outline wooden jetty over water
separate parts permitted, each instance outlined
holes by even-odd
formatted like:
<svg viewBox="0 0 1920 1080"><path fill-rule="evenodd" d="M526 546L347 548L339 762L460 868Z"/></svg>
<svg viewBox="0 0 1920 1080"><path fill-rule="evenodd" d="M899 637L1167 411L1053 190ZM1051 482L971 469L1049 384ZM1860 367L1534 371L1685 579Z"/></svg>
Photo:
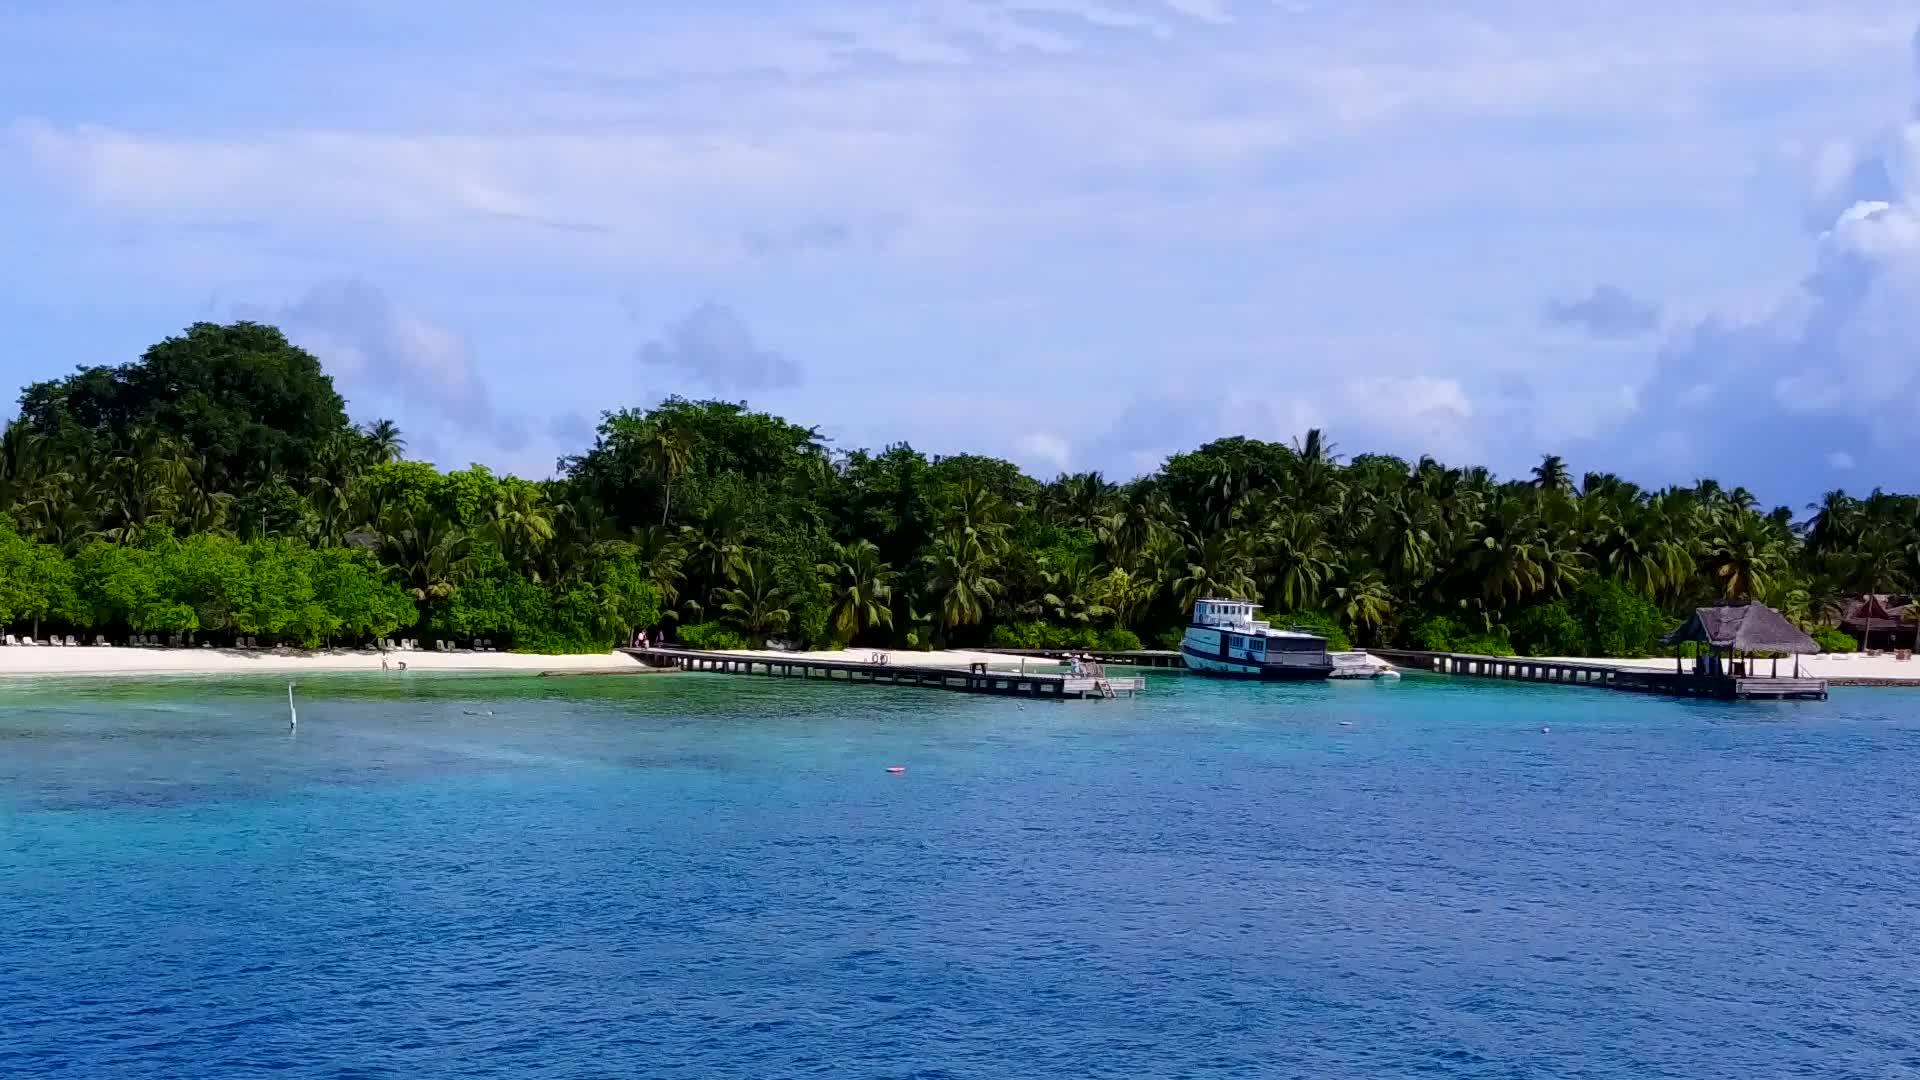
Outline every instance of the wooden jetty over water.
<svg viewBox="0 0 1920 1080"><path fill-rule="evenodd" d="M1772 698L1781 699L1826 699L1827 685L1824 679L1746 673L1744 667L1734 666L1719 672L1677 670L1673 672L1524 657L1502 657L1412 650L1370 649L1371 653L1403 668L1472 677L1555 684L1684 697L1701 697L1728 700Z"/></svg>
<svg viewBox="0 0 1920 1080"><path fill-rule="evenodd" d="M1128 666L1163 669L1184 669L1180 651L1174 650L1033 649L991 647L974 649L973 651L1012 656L1039 657L1062 661L1074 656L1083 656L1103 665Z"/></svg>
<svg viewBox="0 0 1920 1080"><path fill-rule="evenodd" d="M1666 645L1698 645L1700 654L1690 661L1676 657L1673 671L1522 657L1497 657L1435 652L1375 649L1370 651L1400 666L1458 675L1587 686L1631 692L1728 700L1763 699L1827 699L1828 681L1799 675L1797 656L1819 652L1817 644L1776 611L1758 603L1738 601L1697 608L1686 623L1662 639ZM1794 658L1790 673L1782 677L1778 667L1782 656Z"/></svg>
<svg viewBox="0 0 1920 1080"><path fill-rule="evenodd" d="M886 657L874 662L716 652L651 647L620 649L649 667L675 667L687 671L818 679L849 684L887 685L1056 700L1079 700L1133 696L1145 690L1145 677L1097 674L1077 676L1063 673L1033 673L993 670L981 662L964 669L894 663Z"/></svg>

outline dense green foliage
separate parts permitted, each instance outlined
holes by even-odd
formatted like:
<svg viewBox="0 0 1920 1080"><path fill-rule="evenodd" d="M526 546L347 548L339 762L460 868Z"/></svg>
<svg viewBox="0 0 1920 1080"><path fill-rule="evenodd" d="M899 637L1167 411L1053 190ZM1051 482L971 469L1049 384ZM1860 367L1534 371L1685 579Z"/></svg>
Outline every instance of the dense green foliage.
<svg viewBox="0 0 1920 1080"><path fill-rule="evenodd" d="M1859 642L1852 636L1832 627L1818 627L1810 634L1823 653L1840 653L1853 652L1859 650Z"/></svg>
<svg viewBox="0 0 1920 1080"><path fill-rule="evenodd" d="M1490 653L1647 653L1688 607L1722 598L1765 600L1808 628L1831 624L1845 595L1920 590L1920 499L1877 492L1862 501L1831 492L1803 520L1710 481L1651 492L1602 472L1575 480L1562 460L1548 456L1527 480L1500 481L1486 470L1367 454L1343 462L1316 431L1292 446L1233 436L1170 457L1157 472L1120 486L1088 472L1040 483L1006 461L975 455L930 457L907 446L835 452L816 431L733 403L679 400L606 414L592 446L562 462L560 479L536 482L403 460L401 434L386 421L355 428L320 364L268 326L198 324L134 361L28 387L0 446L0 619L81 631L260 635L283 641L361 640L397 631L425 639L486 637L524 649L602 649L641 628L665 627L689 644L980 644L1100 648L1174 641L1193 600L1210 594L1259 600L1278 624L1319 626L1332 640Z"/></svg>

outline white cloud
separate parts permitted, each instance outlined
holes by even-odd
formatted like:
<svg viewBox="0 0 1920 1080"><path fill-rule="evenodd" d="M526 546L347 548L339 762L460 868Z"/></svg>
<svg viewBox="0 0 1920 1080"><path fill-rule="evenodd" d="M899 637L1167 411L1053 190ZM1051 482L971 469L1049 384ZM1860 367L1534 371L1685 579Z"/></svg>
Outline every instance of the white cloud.
<svg viewBox="0 0 1920 1080"><path fill-rule="evenodd" d="M712 303L701 305L667 328L662 337L640 347L635 358L644 367L667 372L706 388L725 393L779 389L798 385L801 375L799 367L782 354L760 347L743 321L728 308Z"/></svg>
<svg viewBox="0 0 1920 1080"><path fill-rule="evenodd" d="M1070 445L1062 436L1049 431L1037 431L1020 436L1014 443L1015 459L1040 475L1068 471L1072 458Z"/></svg>
<svg viewBox="0 0 1920 1080"><path fill-rule="evenodd" d="M1860 468L1888 486L1910 485L1920 474L1920 364L1914 360L1914 344L1920 337L1920 125L1906 123L1877 141L1877 154L1856 158L1824 153L1813 160L1815 198L1843 205L1812 244L1812 269L1796 288L1759 315L1721 315L1700 320L1676 333L1662 350L1655 375L1642 394L1643 412L1613 440L1671 481L1702 471L1765 477L1768 486L1747 482L1764 493L1817 490L1819 461L1834 469ZM1837 441L1855 448L1822 455L1812 448ZM1659 456L1643 454L1647 447L1666 448Z"/></svg>
<svg viewBox="0 0 1920 1080"><path fill-rule="evenodd" d="M401 424L415 452L436 456L458 465L470 460L523 462L532 439L523 419L497 409L469 342L456 331L397 305L384 291L356 278L323 281L285 305L237 305L235 316L278 325L293 342L318 356L357 419L393 418Z"/></svg>
<svg viewBox="0 0 1920 1080"><path fill-rule="evenodd" d="M1636 336L1657 329L1659 325L1660 311L1658 305L1635 298L1615 286L1604 284L1597 286L1586 296L1573 300L1549 300L1544 307L1544 314L1548 322L1559 325L1577 327L1597 337L1607 338Z"/></svg>
<svg viewBox="0 0 1920 1080"><path fill-rule="evenodd" d="M1166 6L1178 13L1195 19L1218 24L1230 23L1233 19L1227 10L1226 0L1164 0Z"/></svg>

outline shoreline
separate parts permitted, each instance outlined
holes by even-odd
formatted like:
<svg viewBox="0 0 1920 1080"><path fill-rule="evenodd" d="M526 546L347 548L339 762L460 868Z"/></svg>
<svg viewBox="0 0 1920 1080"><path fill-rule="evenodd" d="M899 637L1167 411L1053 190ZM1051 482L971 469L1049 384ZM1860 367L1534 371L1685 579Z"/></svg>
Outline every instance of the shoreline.
<svg viewBox="0 0 1920 1080"><path fill-rule="evenodd" d="M285 648L261 650L116 646L16 646L0 648L0 680L36 678L138 678L176 676L220 677L275 674L334 673L382 674L382 656L395 667L404 661L412 672L489 674L624 674L649 670L631 658L619 652L576 654L533 654L490 652L378 652L356 649L304 650Z"/></svg>

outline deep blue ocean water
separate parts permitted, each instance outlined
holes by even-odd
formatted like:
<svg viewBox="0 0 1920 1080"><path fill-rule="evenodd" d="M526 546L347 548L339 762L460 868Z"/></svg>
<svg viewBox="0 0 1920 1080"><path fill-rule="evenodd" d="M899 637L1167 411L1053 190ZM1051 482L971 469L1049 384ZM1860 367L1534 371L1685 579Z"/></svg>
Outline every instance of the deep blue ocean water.
<svg viewBox="0 0 1920 1080"><path fill-rule="evenodd" d="M1248 686L1160 676L1139 702L1043 703L715 676L594 679L423 678L303 680L299 732L287 733L283 682L0 685L0 1077L1375 1077L1906 1077L1920 1068L1920 693L1838 689L1829 703L1728 705L1411 677L1398 684Z"/></svg>

